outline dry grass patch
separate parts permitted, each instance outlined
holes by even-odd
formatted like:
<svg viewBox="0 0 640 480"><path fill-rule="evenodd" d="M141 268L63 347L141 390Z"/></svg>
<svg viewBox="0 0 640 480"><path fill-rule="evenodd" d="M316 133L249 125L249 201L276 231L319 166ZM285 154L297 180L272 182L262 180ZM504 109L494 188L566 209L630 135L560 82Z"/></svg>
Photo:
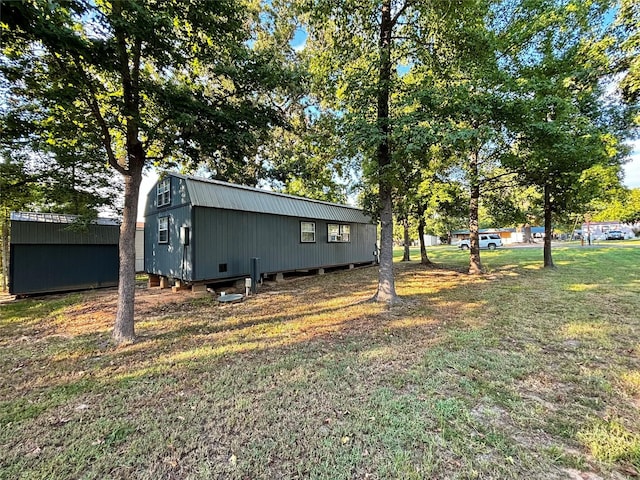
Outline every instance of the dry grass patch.
<svg viewBox="0 0 640 480"><path fill-rule="evenodd" d="M0 478L380 478L570 478L574 471L612 479L636 470L635 446L639 429L635 372L640 371L637 279L632 256L616 256L607 249L556 253L567 266L553 272L543 272L533 252L489 251L483 259L490 274L477 278L461 273L466 259L462 253L440 248L429 255L447 268L425 269L415 263L398 265L396 288L404 301L390 309L368 301L376 287L376 269L338 272L269 286L242 304L219 306L211 298L140 289L136 306L138 343L114 349L109 338L116 296L114 290L26 300L0 306L0 394ZM606 447L606 435L616 439L621 448ZM602 280L603 261L612 275ZM625 430L611 427L613 417Z"/></svg>

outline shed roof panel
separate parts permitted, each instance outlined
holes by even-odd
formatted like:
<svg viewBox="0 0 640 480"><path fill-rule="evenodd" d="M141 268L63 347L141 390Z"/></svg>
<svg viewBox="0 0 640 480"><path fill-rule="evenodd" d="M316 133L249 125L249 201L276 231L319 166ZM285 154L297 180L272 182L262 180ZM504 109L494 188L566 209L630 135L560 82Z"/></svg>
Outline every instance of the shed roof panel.
<svg viewBox="0 0 640 480"><path fill-rule="evenodd" d="M72 224L82 218L76 215L43 212L10 212L10 220L19 221L24 221L44 223L51 223ZM99 217L90 221L89 224L106 225L120 225L120 222L116 219L103 217Z"/></svg>
<svg viewBox="0 0 640 480"><path fill-rule="evenodd" d="M188 189L193 206L217 208L313 219L332 220L351 223L372 223L372 220L359 209L353 207L314 200L243 186L171 173L171 175L184 179Z"/></svg>

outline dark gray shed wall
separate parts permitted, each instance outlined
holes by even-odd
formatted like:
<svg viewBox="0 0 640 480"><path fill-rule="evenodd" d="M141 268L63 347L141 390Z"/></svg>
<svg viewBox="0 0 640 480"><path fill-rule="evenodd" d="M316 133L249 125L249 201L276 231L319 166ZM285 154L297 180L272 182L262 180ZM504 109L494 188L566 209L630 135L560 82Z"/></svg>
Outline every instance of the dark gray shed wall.
<svg viewBox="0 0 640 480"><path fill-rule="evenodd" d="M73 228L72 224L64 223L51 223L31 221L19 221L11 220L11 244L62 244L66 245L83 244L105 244L118 245L119 241L119 227L114 225L89 225L84 229L80 230Z"/></svg>
<svg viewBox="0 0 640 480"><path fill-rule="evenodd" d="M178 207L191 204L191 202L185 180L181 178L173 176L169 176L171 184L171 204L158 208L157 203L157 183L150 191L147 197L144 215L147 216L154 215L162 212L166 212Z"/></svg>
<svg viewBox="0 0 640 480"><path fill-rule="evenodd" d="M191 208L189 194L183 179L169 175L171 183L171 204L158 208L157 203L157 183L148 194L145 210L144 245L144 272L176 278L180 278L186 281L193 281L192 272L191 247L182 245L180 241L180 228L184 226L191 228ZM158 221L159 217L168 217L169 227L169 240L167 244L159 244L158 239Z"/></svg>
<svg viewBox="0 0 640 480"><path fill-rule="evenodd" d="M9 289L11 294L19 295L67 291L100 287L115 286L118 282L118 241L119 227L112 225L90 225L85 232L69 229L70 224L56 223L45 223L30 221L11 221L10 268Z"/></svg>
<svg viewBox="0 0 640 480"><path fill-rule="evenodd" d="M194 280L192 273L192 245L184 246L180 240L180 228L184 226L191 230L192 225L191 218L191 208L188 204L183 206L161 209L157 214L146 218L144 235L145 243L144 252L145 272L190 281ZM159 243L158 221L162 217L168 217L169 239L168 243L164 244Z"/></svg>
<svg viewBox="0 0 640 480"><path fill-rule="evenodd" d="M86 244L66 245L58 244L46 245L20 244L10 246L10 273L9 290L11 294L20 295L78 290L114 286L118 285L118 245L94 245Z"/></svg>
<svg viewBox="0 0 640 480"><path fill-rule="evenodd" d="M371 224L350 224L351 232L351 243L329 243L327 224L332 223L324 220L297 218L247 212L194 207L194 217L193 242L196 280L203 280L247 276L250 272L250 258L259 256L261 273L268 273L325 267L355 263L373 262L376 239L376 226ZM300 243L300 221L311 221L316 223L316 243ZM220 272L220 264L226 264L227 272Z"/></svg>
<svg viewBox="0 0 640 480"><path fill-rule="evenodd" d="M376 241L376 226L365 222L369 219L358 209L259 191L250 188L171 175L171 204L158 208L156 186L150 191L145 208L145 272L190 281L199 281L248 276L250 272L250 258L260 257L261 273L269 273L372 262ZM349 224L351 228L351 243L328 243L327 223ZM300 243L300 221L316 222L316 243ZM169 244L158 244L158 219L164 216L169 218ZM221 202L222 209L210 205L193 207L190 189L209 203ZM190 245L184 246L180 240L180 227L188 227L190 231ZM306 218L292 213L307 210L321 217L311 216ZM269 209L288 213L277 214L260 211ZM230 208L237 203L250 211ZM226 272L220 272L220 264L226 264Z"/></svg>

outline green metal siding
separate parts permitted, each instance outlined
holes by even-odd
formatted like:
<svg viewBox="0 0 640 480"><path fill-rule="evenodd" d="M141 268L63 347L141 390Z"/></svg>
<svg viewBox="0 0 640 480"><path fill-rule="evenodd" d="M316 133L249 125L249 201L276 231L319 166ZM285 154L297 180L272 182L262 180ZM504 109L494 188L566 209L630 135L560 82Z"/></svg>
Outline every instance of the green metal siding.
<svg viewBox="0 0 640 480"><path fill-rule="evenodd" d="M171 186L171 201L169 205L166 205L159 208L157 206L157 182L149 193L145 205L144 217L153 215L160 211L167 211L187 205L191 202L185 181L181 178L172 175L170 176Z"/></svg>
<svg viewBox="0 0 640 480"><path fill-rule="evenodd" d="M118 285L118 245L100 245L78 244L72 245L54 244L50 245L38 244L11 244L10 259L10 278L9 287L10 293L18 295L55 292L113 286Z"/></svg>
<svg viewBox="0 0 640 480"><path fill-rule="evenodd" d="M188 281L192 281L192 245L184 246L180 238L180 228L184 226L191 230L191 208L188 204L178 207L174 207L158 210L156 214L145 217L145 224L144 239L145 243L144 252L145 259L144 268L145 272L174 278L178 278ZM168 243L159 243L158 232L158 223L160 217L168 217L169 235Z"/></svg>
<svg viewBox="0 0 640 480"><path fill-rule="evenodd" d="M261 274L317 268L373 261L376 238L376 228L362 211L351 207L267 192L251 188L171 174L171 204L158 208L156 187L148 195L145 211L145 272L190 281L197 281L249 276L251 257L260 257ZM350 224L352 240L348 243L327 243L327 223ZM316 222L316 243L300 243L300 221ZM164 216L169 217L169 243L164 245L158 242L158 219ZM180 240L180 229L183 225L190 228L190 246L183 246ZM227 271L220 271L223 263Z"/></svg>
<svg viewBox="0 0 640 480"><path fill-rule="evenodd" d="M157 183L148 194L145 209L144 249L144 272L166 276L173 278L180 278L186 281L191 281L193 276L192 247L182 245L180 241L180 228L184 226L191 228L191 210L189 194L184 180L171 174L171 200L170 204L157 208ZM169 240L167 244L159 244L158 233L158 221L159 217L169 217Z"/></svg>
<svg viewBox="0 0 640 480"><path fill-rule="evenodd" d="M79 230L71 224L65 223L49 223L30 221L19 221L11 220L11 243L16 244L61 244L65 245L80 244L102 245L111 244L117 245L119 241L119 227L114 225L89 225L84 229Z"/></svg>
<svg viewBox="0 0 640 480"><path fill-rule="evenodd" d="M351 243L328 243L327 224L337 222L314 219L310 219L196 207L194 211L193 243L197 277L193 280L207 280L245 276L250 273L250 259L255 256L260 258L261 273L269 273L326 267L354 263L366 263L374 260L373 254L376 240L376 230L373 224L351 224ZM316 223L316 243L300 243L300 221L311 221ZM220 272L220 264L227 264L227 272Z"/></svg>
<svg viewBox="0 0 640 480"><path fill-rule="evenodd" d="M12 220L11 224L9 292L17 295L56 292L118 285L118 251L119 225L89 225L86 229L80 230L70 228L72 224L65 223Z"/></svg>

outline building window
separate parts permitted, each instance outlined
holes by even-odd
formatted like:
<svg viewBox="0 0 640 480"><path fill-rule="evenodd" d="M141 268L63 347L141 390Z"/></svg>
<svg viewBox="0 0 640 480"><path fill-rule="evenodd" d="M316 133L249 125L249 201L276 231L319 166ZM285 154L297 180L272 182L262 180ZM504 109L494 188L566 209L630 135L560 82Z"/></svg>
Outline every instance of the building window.
<svg viewBox="0 0 640 480"><path fill-rule="evenodd" d="M316 228L315 222L301 222L301 243L315 243L316 239L316 233L315 226Z"/></svg>
<svg viewBox="0 0 640 480"><path fill-rule="evenodd" d="M160 207L170 204L171 199L170 198L170 177L160 180L157 186L157 206Z"/></svg>
<svg viewBox="0 0 640 480"><path fill-rule="evenodd" d="M158 242L162 244L163 243L169 243L169 217L160 217L158 220Z"/></svg>
<svg viewBox="0 0 640 480"><path fill-rule="evenodd" d="M350 242L350 225L346 224L328 224L328 242Z"/></svg>

